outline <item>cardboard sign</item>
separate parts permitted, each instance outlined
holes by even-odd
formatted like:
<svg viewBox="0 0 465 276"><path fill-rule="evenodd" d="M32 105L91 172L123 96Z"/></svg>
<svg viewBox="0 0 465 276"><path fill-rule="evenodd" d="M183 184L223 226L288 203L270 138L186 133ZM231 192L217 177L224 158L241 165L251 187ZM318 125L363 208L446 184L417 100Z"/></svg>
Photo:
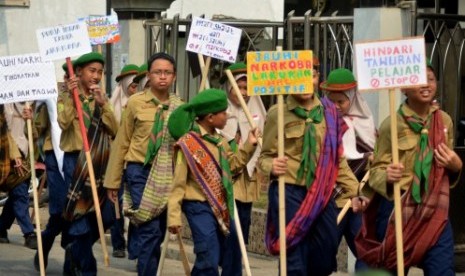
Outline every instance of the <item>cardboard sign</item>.
<svg viewBox="0 0 465 276"><path fill-rule="evenodd" d="M111 15L109 16L91 16L84 18L80 18L79 21L85 21L87 25L90 41L92 45L97 45L109 43L115 43L120 41L120 33L119 28L118 19L117 15Z"/></svg>
<svg viewBox="0 0 465 276"><path fill-rule="evenodd" d="M0 88L0 104L15 102L30 101L52 98L58 96L58 92L55 74L55 69L52 62L45 62L38 52L31 54L0 57Z"/></svg>
<svg viewBox="0 0 465 276"><path fill-rule="evenodd" d="M425 50L425 43L423 37L416 37L407 39L359 43L355 44L356 72L359 90L376 90L417 86L427 84Z"/></svg>
<svg viewBox="0 0 465 276"><path fill-rule="evenodd" d="M312 51L307 50L305 51L271 51L247 52L247 85L248 95L274 95L297 94L309 94L313 93L313 66Z"/></svg>
<svg viewBox="0 0 465 276"><path fill-rule="evenodd" d="M55 60L64 59L68 57L78 56L92 51L87 30L87 26L84 21L76 23L41 29L36 30L40 54L44 60Z"/></svg>
<svg viewBox="0 0 465 276"><path fill-rule="evenodd" d="M217 22L195 17L192 22L186 47L187 51L198 53L218 59L226 61L233 64L236 60L238 49L241 37L242 30L237 28L233 27Z"/></svg>

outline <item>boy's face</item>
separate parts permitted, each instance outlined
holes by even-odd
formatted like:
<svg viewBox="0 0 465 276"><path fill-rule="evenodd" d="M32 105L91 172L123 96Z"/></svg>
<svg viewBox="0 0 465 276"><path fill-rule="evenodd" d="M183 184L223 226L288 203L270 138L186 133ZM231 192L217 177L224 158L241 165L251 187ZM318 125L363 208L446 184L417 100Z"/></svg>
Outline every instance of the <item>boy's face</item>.
<svg viewBox="0 0 465 276"><path fill-rule="evenodd" d="M350 101L348 97L342 92L330 92L327 94L329 99L335 104L337 109L341 112L342 115L346 115L348 112L350 108Z"/></svg>
<svg viewBox="0 0 465 276"><path fill-rule="evenodd" d="M148 83L153 91L168 92L171 86L176 79L176 75L173 64L169 61L161 58L154 60L149 69L148 79L149 79Z"/></svg>
<svg viewBox="0 0 465 276"><path fill-rule="evenodd" d="M104 65L99 62L92 62L87 64L83 67L78 67L77 70L77 74L79 77L83 89L89 90L92 85L96 85L97 84L101 81L103 73L103 66Z"/></svg>
<svg viewBox="0 0 465 276"><path fill-rule="evenodd" d="M225 126L227 122L227 114L226 110L213 114L209 114L208 117L208 121L211 126L217 129L223 129Z"/></svg>
<svg viewBox="0 0 465 276"><path fill-rule="evenodd" d="M246 78L242 78L237 81L237 83L238 87L245 102L247 103L249 99L249 97L247 94L247 80ZM228 94L228 97L229 99L234 105L239 106L240 106L240 102L236 94L233 90L233 88L231 88Z"/></svg>
<svg viewBox="0 0 465 276"><path fill-rule="evenodd" d="M408 88L402 90L407 98L409 102L422 103L428 103L428 104L432 102L436 95L437 87L437 81L434 73L429 67L427 70L427 85L422 86L418 87Z"/></svg>

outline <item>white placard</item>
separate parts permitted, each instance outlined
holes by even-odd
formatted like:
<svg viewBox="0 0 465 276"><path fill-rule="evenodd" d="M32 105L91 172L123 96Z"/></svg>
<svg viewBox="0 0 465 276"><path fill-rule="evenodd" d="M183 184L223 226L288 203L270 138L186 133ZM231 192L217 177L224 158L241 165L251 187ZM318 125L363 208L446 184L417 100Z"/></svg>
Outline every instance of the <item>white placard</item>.
<svg viewBox="0 0 465 276"><path fill-rule="evenodd" d="M423 85L427 84L426 69L425 44L423 37L413 37L399 40L394 40L370 42L364 42L355 44L356 72L359 90L376 90L396 88L402 88Z"/></svg>
<svg viewBox="0 0 465 276"><path fill-rule="evenodd" d="M235 62L241 37L242 30L238 28L233 27L221 23L200 18L194 16L192 22L186 47L187 51L198 53L218 59L233 63Z"/></svg>
<svg viewBox="0 0 465 276"><path fill-rule="evenodd" d="M39 53L0 57L0 104L15 102L30 101L52 98L58 96L58 92L54 65L51 61L43 61L43 59Z"/></svg>
<svg viewBox="0 0 465 276"><path fill-rule="evenodd" d="M86 22L78 22L67 25L62 25L54 27L41 29L36 30L40 54L41 54L44 60L55 60L64 59L67 57L77 56L88 53L92 51L88 32Z"/></svg>

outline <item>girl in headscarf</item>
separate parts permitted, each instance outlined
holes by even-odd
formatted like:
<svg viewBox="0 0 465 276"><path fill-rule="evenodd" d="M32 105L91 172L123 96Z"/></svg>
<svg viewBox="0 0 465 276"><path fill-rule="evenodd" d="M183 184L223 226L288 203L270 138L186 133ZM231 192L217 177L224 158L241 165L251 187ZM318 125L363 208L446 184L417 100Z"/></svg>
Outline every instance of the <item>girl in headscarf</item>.
<svg viewBox="0 0 465 276"><path fill-rule="evenodd" d="M118 83L113 92L110 101L114 109L114 113L117 121L120 122L123 116L129 97L137 91L138 84L134 82L134 79L138 73L139 67L133 64L126 64L122 69L120 74L115 79Z"/></svg>

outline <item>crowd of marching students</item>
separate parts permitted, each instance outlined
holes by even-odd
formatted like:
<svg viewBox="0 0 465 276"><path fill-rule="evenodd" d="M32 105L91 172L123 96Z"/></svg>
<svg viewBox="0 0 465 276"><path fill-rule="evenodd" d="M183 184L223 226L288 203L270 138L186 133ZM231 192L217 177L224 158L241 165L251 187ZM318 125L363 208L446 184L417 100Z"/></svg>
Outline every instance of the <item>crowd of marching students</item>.
<svg viewBox="0 0 465 276"><path fill-rule="evenodd" d="M436 104L437 81L432 65L427 63L428 85L401 90L406 98L396 113L398 123L399 163L394 165L391 152L390 119L386 118L377 131L370 108L357 90L357 83L350 69L339 68L330 72L325 82L319 83L319 60L313 60L314 94L289 94L284 105L284 157L278 157L278 109L273 105L267 112L259 96L247 96L247 66L243 63L232 64L229 68L255 123L251 128L232 83L224 80L221 89L205 89L186 103L171 90L176 78L176 61L168 54L156 53L141 67L131 64L125 66L116 78L117 86L109 99L100 86L104 69L104 59L101 54L93 52L73 60L74 75L70 76L65 64L65 86L57 101L57 121L61 131L58 148L65 154L61 162L54 147L50 108L46 103L36 102L30 107L20 103L0 105L0 189L10 194L0 217L0 243L9 243L7 232L16 217L25 238L25 246L42 251L45 265L56 236L61 233L61 245L65 251L63 265L63 275L97 275L97 264L92 251L93 244L99 239L99 224L96 217L73 91L77 89L96 179L102 223L105 230L111 227L114 257L137 260L137 275L156 275L166 231L178 235L183 228L181 214L185 215L192 234L196 259L191 274L198 275L237 275L242 275L242 257L235 221L239 219L245 243L248 243L252 204L260 196L260 187L268 187L268 206L265 243L270 253L276 255L280 252L278 215L279 211L278 177L285 178L287 275L330 275L336 268L336 253L343 235L357 260L355 268L359 273L380 269L377 273L396 273L396 252L393 216L393 183L401 184L405 271L414 265L422 268L426 275L454 275L452 229L448 219L449 189L456 184L463 163L453 149L454 129L451 118ZM41 235L43 248L38 249L36 235L28 213L28 193L30 169L24 123L27 118L33 120L33 136L46 169L50 217ZM338 215L345 204L351 204L351 210L338 222ZM124 216L130 221L125 241ZM34 266L39 270L39 251L34 256Z"/></svg>

